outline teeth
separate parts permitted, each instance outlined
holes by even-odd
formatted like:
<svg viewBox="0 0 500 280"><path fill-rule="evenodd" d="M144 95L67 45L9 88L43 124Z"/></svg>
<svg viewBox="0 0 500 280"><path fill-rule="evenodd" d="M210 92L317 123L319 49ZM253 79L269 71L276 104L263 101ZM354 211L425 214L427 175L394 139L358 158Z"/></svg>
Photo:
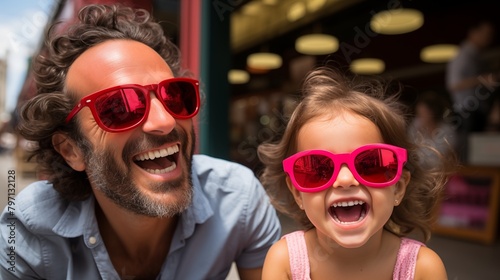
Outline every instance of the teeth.
<svg viewBox="0 0 500 280"><path fill-rule="evenodd" d="M359 200L354 200L352 201L346 201L333 203L332 207L345 207L357 205L362 205L366 202Z"/></svg>
<svg viewBox="0 0 500 280"><path fill-rule="evenodd" d="M168 151L165 149L163 149L159 151L160 157L164 157L169 155Z"/></svg>
<svg viewBox="0 0 500 280"><path fill-rule="evenodd" d="M179 152L179 148L177 144L174 146L170 147L159 150L147 152L136 156L135 158L133 159L137 161L152 160L156 158L166 157L167 156L172 155Z"/></svg>
<svg viewBox="0 0 500 280"><path fill-rule="evenodd" d="M167 173L175 169L176 168L176 164L174 161L171 166L164 169L144 169L148 172L154 174L162 174Z"/></svg>

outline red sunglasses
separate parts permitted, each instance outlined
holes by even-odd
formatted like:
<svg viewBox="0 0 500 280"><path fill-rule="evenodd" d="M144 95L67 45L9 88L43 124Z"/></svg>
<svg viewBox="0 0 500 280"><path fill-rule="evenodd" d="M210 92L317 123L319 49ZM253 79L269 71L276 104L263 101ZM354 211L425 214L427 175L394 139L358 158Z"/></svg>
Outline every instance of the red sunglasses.
<svg viewBox="0 0 500 280"><path fill-rule="evenodd" d="M158 99L164 106L167 112L177 119L188 119L193 117L198 113L200 105L199 84L197 80L186 78L173 78L162 81L157 84L146 85L130 84L117 86L102 90L84 97L80 101L72 110L67 117L65 121L67 123L85 106L89 107L98 125L104 130L110 132L122 132L135 128L144 122L148 115L150 107L150 98L149 93L153 91Z"/></svg>
<svg viewBox="0 0 500 280"><path fill-rule="evenodd" d="M407 160L407 151L403 148L386 144L370 144L358 148L349 154L333 154L324 150L309 150L300 152L283 160L283 168L290 178L295 188L302 192L318 192L326 189L332 186L338 175L342 164L347 164L354 177L359 183L368 187L381 188L395 184L399 179L402 173L402 169Z"/></svg>

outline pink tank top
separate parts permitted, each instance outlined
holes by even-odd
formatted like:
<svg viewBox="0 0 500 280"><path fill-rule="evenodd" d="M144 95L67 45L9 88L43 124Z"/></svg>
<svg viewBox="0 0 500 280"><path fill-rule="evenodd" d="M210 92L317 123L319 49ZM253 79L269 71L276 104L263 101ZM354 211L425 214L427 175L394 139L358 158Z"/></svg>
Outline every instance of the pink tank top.
<svg viewBox="0 0 500 280"><path fill-rule="evenodd" d="M304 231L296 231L283 236L286 240L289 253L290 265L292 277L293 280L310 280L310 270L308 254L304 235ZM426 246L422 243L413 239L401 238L401 243L393 273L393 280L413 280L414 278L415 269L418 252L421 246Z"/></svg>

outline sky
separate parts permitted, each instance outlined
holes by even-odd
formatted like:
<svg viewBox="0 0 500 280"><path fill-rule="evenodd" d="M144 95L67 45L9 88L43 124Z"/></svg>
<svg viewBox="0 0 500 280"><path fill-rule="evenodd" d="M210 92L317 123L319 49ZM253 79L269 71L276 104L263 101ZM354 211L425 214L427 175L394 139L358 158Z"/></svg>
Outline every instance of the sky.
<svg viewBox="0 0 500 280"><path fill-rule="evenodd" d="M48 21L53 15L55 5L58 0L14 0L12 1L3 1L0 5L0 59L7 60L6 95L6 105L5 112L11 112L15 107L16 101L27 73L29 56L32 56L37 49L43 37L44 29Z"/></svg>

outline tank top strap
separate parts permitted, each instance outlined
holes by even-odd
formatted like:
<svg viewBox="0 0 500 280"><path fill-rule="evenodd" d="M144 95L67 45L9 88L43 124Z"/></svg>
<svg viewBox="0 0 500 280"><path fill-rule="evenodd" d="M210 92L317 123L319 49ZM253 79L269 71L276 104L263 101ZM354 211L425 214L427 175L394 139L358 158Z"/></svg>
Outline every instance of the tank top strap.
<svg viewBox="0 0 500 280"><path fill-rule="evenodd" d="M397 257L396 263L393 274L393 280L413 280L414 278L416 264L417 260L417 256L421 246L425 246L424 244L418 241L412 239L406 238L401 238L401 242Z"/></svg>
<svg viewBox="0 0 500 280"><path fill-rule="evenodd" d="M304 231L295 231L282 237L286 239L289 254L290 268L293 280L310 280L310 268L308 255L307 248L305 240Z"/></svg>

